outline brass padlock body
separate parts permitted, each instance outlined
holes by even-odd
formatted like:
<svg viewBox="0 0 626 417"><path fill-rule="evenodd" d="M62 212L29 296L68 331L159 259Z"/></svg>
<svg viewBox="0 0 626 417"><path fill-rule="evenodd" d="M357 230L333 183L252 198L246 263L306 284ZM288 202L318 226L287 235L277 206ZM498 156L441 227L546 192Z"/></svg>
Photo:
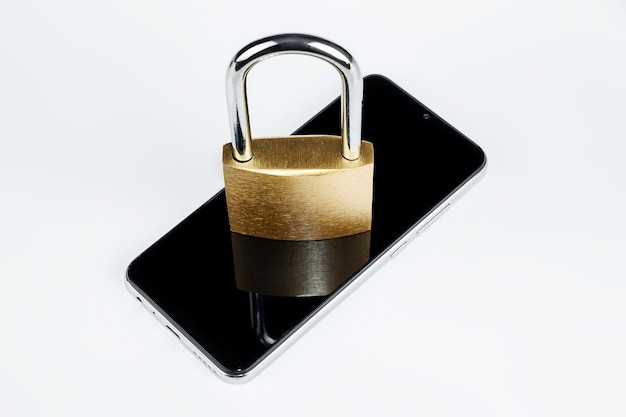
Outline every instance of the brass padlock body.
<svg viewBox="0 0 626 417"><path fill-rule="evenodd" d="M254 139L254 157L246 162L235 161L231 142L223 146L223 167L230 228L232 232L269 239L286 240L317 240L337 238L364 232L371 230L372 213L374 154L372 142L362 141L361 157L353 162L341 157L343 142L342 137L329 135L317 136L310 135Z"/></svg>

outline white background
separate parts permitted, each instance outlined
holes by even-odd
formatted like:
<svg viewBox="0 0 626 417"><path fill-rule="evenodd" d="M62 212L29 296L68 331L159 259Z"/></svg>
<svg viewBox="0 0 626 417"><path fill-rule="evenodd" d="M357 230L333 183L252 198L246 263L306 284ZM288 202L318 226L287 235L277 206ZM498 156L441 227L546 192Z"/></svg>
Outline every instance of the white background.
<svg viewBox="0 0 626 417"><path fill-rule="evenodd" d="M626 407L626 5L623 1L326 1L150 1L146 0L70 1L2 0L0 8L0 415L7 416L245 416L281 415L570 416L625 416ZM356 57L364 74L385 74L481 146L490 158L485 178L438 221L249 384L238 386L219 381L129 295L122 282L129 262L222 187L220 148L229 138L224 89L225 68L236 51L254 39L281 32L313 33L341 44ZM259 65L249 77L254 134L289 134L338 94L338 80L331 67L310 58L285 57Z"/></svg>

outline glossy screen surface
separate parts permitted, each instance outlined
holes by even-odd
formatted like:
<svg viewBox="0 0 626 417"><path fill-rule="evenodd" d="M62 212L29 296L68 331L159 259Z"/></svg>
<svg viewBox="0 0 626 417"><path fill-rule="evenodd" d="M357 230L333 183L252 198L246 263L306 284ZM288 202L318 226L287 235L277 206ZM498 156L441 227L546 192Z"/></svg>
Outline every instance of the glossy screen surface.
<svg viewBox="0 0 626 417"><path fill-rule="evenodd" d="M130 284L147 299L152 301L167 318L201 350L228 374L243 374L253 367L290 332L324 303L328 297L323 296L294 298L255 295L238 289L235 283L231 241L225 197L222 190L130 263L127 275ZM375 151L374 196L369 261L361 268L366 268L404 234L479 171L486 162L481 149L386 78L373 75L365 78L363 114L363 138L373 142ZM340 134L340 117L339 102L335 101L299 130L296 134Z"/></svg>

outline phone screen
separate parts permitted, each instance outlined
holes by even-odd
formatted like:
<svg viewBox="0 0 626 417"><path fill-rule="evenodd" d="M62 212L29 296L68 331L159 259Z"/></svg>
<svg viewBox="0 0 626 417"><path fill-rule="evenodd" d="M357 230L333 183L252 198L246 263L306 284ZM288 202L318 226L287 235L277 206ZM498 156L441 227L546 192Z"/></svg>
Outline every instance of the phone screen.
<svg viewBox="0 0 626 417"><path fill-rule="evenodd" d="M261 362L266 355L326 303L333 295L298 297L270 296L241 290L236 286L232 242L224 190L222 190L155 243L133 261L127 271L127 281L200 350L228 375L244 374ZM363 265L355 267L355 274L369 267L420 221L480 171L486 164L485 155L479 147L385 77L372 75L364 78L363 138L374 144L375 159L372 227L369 237L369 253ZM296 134L340 134L340 105L337 99L296 132ZM336 292L352 283L349 276Z"/></svg>

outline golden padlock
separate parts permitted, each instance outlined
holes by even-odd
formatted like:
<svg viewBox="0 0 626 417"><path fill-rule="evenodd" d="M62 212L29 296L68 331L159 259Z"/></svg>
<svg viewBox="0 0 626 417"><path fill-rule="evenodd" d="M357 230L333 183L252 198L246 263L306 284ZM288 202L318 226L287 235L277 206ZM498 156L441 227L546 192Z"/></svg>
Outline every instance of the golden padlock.
<svg viewBox="0 0 626 417"><path fill-rule="evenodd" d="M286 34L265 38L249 44L236 54L227 71L226 84L232 140L223 147L223 166L230 230L240 234L270 239L297 241L331 239L365 232L371 230L373 189L374 152L372 143L361 139L362 95L362 80L358 66L352 56L340 46L321 38L299 34ZM341 136L327 135L306 135L270 138L257 138L252 142L246 94L246 78L250 69L264 59L283 54L302 54L317 57L333 65L341 76L343 88L341 99Z"/></svg>

